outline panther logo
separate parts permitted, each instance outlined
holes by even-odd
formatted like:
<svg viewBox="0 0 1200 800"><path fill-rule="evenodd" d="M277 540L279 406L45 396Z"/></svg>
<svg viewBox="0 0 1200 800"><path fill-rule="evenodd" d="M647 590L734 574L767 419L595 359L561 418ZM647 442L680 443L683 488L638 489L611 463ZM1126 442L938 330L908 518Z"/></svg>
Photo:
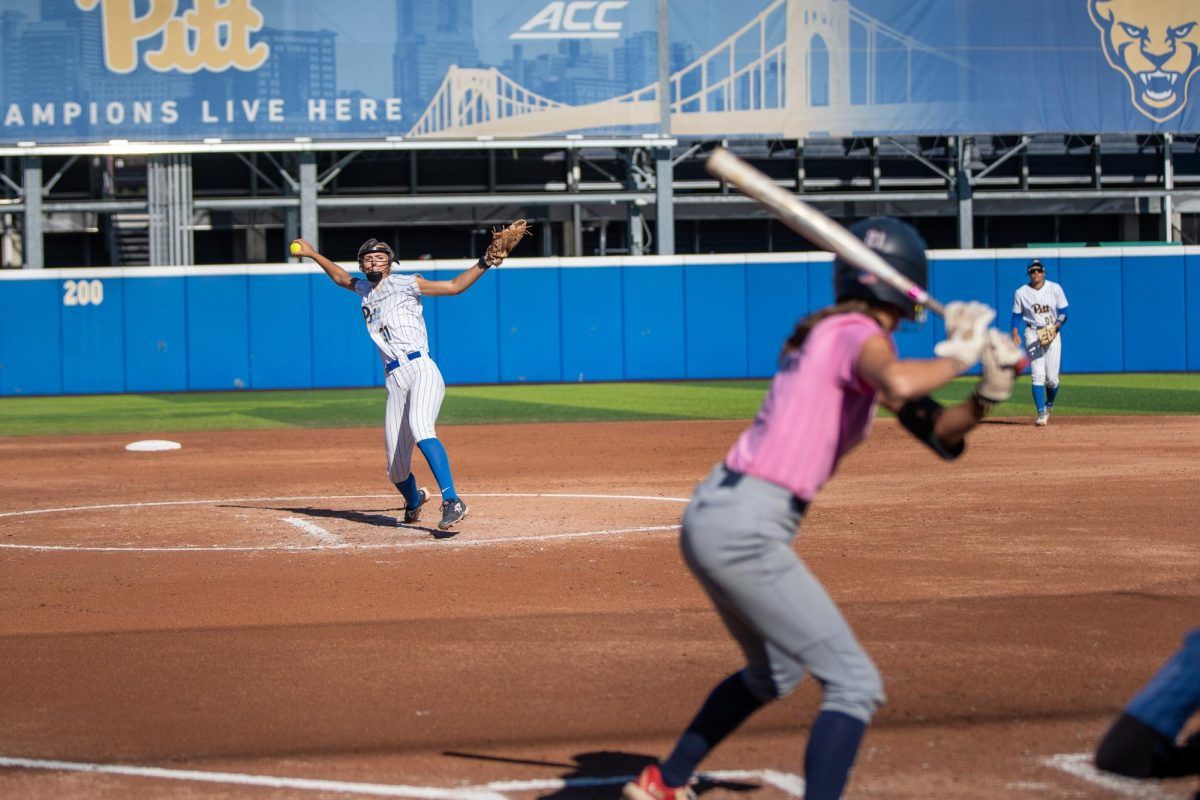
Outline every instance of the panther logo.
<svg viewBox="0 0 1200 800"><path fill-rule="evenodd" d="M1140 112L1156 122L1163 122L1179 114L1187 103L1187 88L1190 78L1200 67L1200 7L1192 0L1087 0L1092 21L1102 33L1104 51L1110 66L1124 74L1130 84L1133 103Z"/></svg>

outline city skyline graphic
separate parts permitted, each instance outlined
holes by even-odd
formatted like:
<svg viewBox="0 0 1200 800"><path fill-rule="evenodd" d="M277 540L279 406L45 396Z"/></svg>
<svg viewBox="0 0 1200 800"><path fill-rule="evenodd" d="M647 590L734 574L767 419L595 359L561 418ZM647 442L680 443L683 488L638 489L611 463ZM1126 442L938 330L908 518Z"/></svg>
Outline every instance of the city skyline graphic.
<svg viewBox="0 0 1200 800"><path fill-rule="evenodd" d="M343 0L335 6L316 0L219 0L227 19L214 28L225 44L235 37L233 19L261 21L245 29L245 55L269 53L265 58L212 68L220 53L187 67L204 34L198 29L173 39L168 29L192 9L192 0L8 0L0 14L0 137L9 142L104 141L109 139L436 138L667 133L677 136L804 137L993 130L1135 129L1163 127L1136 119L1119 76L1108 67L1082 0L1075 7L1041 6L1034 0L964 4L951 0L916 0L902 6L882 0L671 0L665 125L661 124L656 0L437 0ZM128 71L110 69L116 44L106 13L117 7L133 8L135 24L148 25L149 9L170 10L160 34L139 34ZM1171 124L1184 130L1196 117L1186 108ZM1015 5L1043 16L1015 14Z"/></svg>

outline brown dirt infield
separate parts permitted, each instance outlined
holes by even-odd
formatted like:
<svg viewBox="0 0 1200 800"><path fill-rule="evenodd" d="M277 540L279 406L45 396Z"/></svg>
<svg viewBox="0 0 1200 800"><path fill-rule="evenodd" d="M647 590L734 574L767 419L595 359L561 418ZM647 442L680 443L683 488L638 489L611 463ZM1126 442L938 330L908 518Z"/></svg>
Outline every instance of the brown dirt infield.
<svg viewBox="0 0 1200 800"><path fill-rule="evenodd" d="M0 439L0 760L17 758L198 771L204 781L0 766L0 798L325 798L367 796L344 783L265 787L210 773L369 783L377 795L477 800L462 788L497 781L523 782L489 790L513 798L616 798L620 788L601 779L634 773L649 758L663 755L712 685L738 665L738 654L679 557L674 530L685 497L742 428L742 422L446 427L441 432L472 515L452 537L435 538L436 507L414 528L392 524L402 504L383 477L379 430L358 429L176 434L181 452L127 453L128 436ZM796 547L833 595L884 674L890 699L867 734L848 798L1188 798L1196 783L1104 784L1045 764L1046 758L1089 752L1111 717L1199 620L1200 418L1057 418L1044 430L1018 420L985 423L958 464L940 463L888 420L851 456L811 510ZM803 745L819 692L807 681L794 695L761 712L714 753L704 768L802 773ZM790 784L736 776L702 786L704 799L784 800Z"/></svg>

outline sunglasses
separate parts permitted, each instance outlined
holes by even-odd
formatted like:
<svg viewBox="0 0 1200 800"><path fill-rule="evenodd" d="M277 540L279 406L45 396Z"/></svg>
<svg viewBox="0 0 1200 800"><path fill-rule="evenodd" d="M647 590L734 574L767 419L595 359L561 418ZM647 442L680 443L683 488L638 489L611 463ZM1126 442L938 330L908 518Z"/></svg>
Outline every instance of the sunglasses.
<svg viewBox="0 0 1200 800"><path fill-rule="evenodd" d="M1040 268L1035 268L1030 270L1029 269L1030 274L1037 273L1044 273L1044 270Z"/></svg>

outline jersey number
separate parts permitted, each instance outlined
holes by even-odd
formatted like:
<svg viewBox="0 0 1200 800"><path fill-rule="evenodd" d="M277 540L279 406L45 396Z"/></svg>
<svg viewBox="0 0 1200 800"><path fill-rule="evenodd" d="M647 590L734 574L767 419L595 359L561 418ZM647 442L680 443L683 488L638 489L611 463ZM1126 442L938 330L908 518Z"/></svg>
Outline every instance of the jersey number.
<svg viewBox="0 0 1200 800"><path fill-rule="evenodd" d="M366 306L361 306L365 321L369 324L373 319L375 315L373 309ZM390 333L386 325L381 325L379 331L385 342L391 342Z"/></svg>

